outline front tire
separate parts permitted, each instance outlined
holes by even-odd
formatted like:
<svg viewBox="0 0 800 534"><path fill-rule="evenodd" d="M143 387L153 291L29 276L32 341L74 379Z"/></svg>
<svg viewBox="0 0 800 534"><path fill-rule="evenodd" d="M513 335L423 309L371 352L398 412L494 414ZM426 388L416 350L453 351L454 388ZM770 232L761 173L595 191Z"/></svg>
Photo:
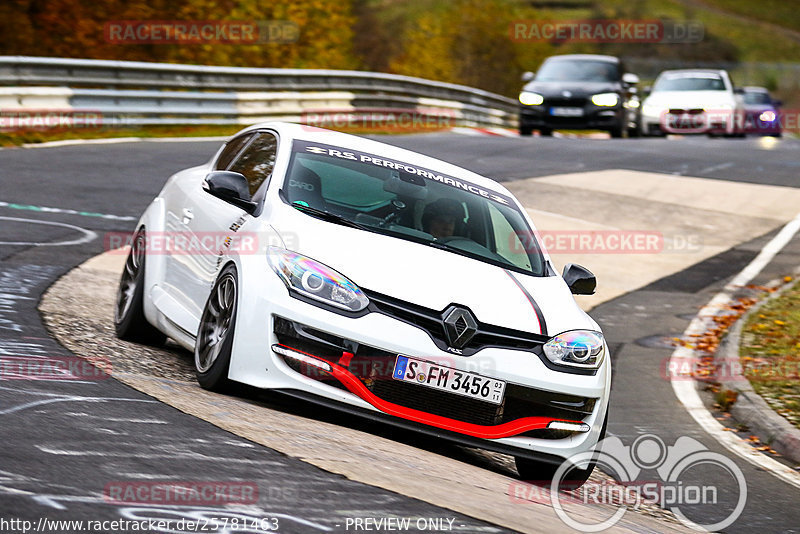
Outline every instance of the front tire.
<svg viewBox="0 0 800 534"><path fill-rule="evenodd" d="M542 484L549 485L560 466L557 464L550 464L521 457L515 457L515 462L519 476L522 480ZM590 462L586 469L573 468L566 472L561 479L561 482L566 484L568 490L576 489L583 485L588 479L596 466L596 462ZM607 412L598 440L598 444L605 438L608 420L608 414Z"/></svg>
<svg viewBox="0 0 800 534"><path fill-rule="evenodd" d="M553 135L553 130L550 128L542 128L538 131L540 131L540 136L547 137L549 137Z"/></svg>
<svg viewBox="0 0 800 534"><path fill-rule="evenodd" d="M115 301L114 324L117 337L124 340L138 342L151 345L159 345L164 343L166 336L149 323L145 317L143 308L145 279L146 237L145 229L141 228L134 236L128 256L121 276Z"/></svg>
<svg viewBox="0 0 800 534"><path fill-rule="evenodd" d="M520 124L519 129L519 135L527 137L527 136L531 136L533 131L533 128L529 126Z"/></svg>
<svg viewBox="0 0 800 534"><path fill-rule="evenodd" d="M212 289L202 315L195 345L195 367L197 380L204 389L219 391L228 389L230 385L228 377L238 305L238 281L236 268L232 264L223 269Z"/></svg>

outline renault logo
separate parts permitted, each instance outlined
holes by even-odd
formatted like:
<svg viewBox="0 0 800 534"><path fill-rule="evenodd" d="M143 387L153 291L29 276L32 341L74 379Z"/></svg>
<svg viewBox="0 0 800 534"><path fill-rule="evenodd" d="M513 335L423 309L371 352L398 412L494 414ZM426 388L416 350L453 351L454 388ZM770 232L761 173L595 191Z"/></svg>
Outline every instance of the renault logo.
<svg viewBox="0 0 800 534"><path fill-rule="evenodd" d="M445 333L449 346L457 349L461 349L467 345L477 332L478 327L477 322L469 310L453 305L448 308L442 315L442 319Z"/></svg>
<svg viewBox="0 0 800 534"><path fill-rule="evenodd" d="M565 91L567 90L563 91L562 92L562 96L568 98L570 98L572 95L573 94L569 91Z"/></svg>

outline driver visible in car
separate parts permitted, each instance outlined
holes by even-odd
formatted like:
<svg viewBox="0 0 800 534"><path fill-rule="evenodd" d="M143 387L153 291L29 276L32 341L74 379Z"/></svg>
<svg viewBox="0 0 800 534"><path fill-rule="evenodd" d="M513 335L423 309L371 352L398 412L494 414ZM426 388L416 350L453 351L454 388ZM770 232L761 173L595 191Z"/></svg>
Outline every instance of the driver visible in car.
<svg viewBox="0 0 800 534"><path fill-rule="evenodd" d="M424 230L438 239L455 236L458 223L463 223L464 217L464 211L462 205L455 200L447 198L442 198L427 205L423 213L422 220L423 231Z"/></svg>

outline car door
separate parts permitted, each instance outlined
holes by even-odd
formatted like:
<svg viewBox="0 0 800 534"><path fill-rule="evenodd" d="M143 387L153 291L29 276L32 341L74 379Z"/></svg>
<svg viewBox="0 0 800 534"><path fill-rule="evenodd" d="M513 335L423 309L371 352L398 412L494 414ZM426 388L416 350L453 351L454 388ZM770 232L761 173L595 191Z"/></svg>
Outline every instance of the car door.
<svg viewBox="0 0 800 534"><path fill-rule="evenodd" d="M236 233L252 216L243 209L211 194L201 184L187 196L182 214L191 238L190 253L182 255L181 260L191 279L185 288L191 314L197 321L192 332L195 332L209 293L218 272L222 255L228 246L227 238L234 238ZM240 173L247 179L251 197L258 199L259 190L266 187L273 170L277 151L277 137L268 131L259 131L247 140L247 144L228 162L221 156L213 170L226 170ZM258 252L252 248L242 249L240 253Z"/></svg>
<svg viewBox="0 0 800 534"><path fill-rule="evenodd" d="M154 294L154 301L158 309L174 324L193 336L196 330L195 319L197 312L192 295L198 291L199 278L196 274L197 261L189 257L192 252L191 238L194 214L190 206L190 197L196 196L201 187L210 166L205 166L185 171L174 177L164 196L165 208L165 223L162 249L165 263L164 277ZM210 169L225 170L255 135L250 132L234 138L225 144Z"/></svg>

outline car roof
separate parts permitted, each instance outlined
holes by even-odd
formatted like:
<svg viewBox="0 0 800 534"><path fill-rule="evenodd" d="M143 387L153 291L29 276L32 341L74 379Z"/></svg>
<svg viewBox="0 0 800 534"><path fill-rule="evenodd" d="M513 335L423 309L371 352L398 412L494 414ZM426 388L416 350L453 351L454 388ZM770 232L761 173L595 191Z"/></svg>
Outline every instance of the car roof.
<svg viewBox="0 0 800 534"><path fill-rule="evenodd" d="M237 136L247 131L269 129L277 131L280 136L294 140L302 140L321 143L361 152L366 152L422 167L448 175L462 178L482 187L513 196L506 188L497 182L468 170L432 157L367 138L306 125L286 122L272 121L255 124L231 136Z"/></svg>
<svg viewBox="0 0 800 534"><path fill-rule="evenodd" d="M675 69L665 70L661 72L659 76L664 74L687 73L698 73L707 74L711 73L720 75L725 74L727 75L727 71L723 69L697 68L693 68L689 69Z"/></svg>
<svg viewBox="0 0 800 534"><path fill-rule="evenodd" d="M611 62L615 63L619 63L619 58L614 56L593 54L568 54L564 55L557 55L548 57L545 61L556 60L583 59L581 60L595 60Z"/></svg>
<svg viewBox="0 0 800 534"><path fill-rule="evenodd" d="M767 88L758 86L746 86L742 88L742 89L747 92L758 92L769 93L769 91Z"/></svg>

